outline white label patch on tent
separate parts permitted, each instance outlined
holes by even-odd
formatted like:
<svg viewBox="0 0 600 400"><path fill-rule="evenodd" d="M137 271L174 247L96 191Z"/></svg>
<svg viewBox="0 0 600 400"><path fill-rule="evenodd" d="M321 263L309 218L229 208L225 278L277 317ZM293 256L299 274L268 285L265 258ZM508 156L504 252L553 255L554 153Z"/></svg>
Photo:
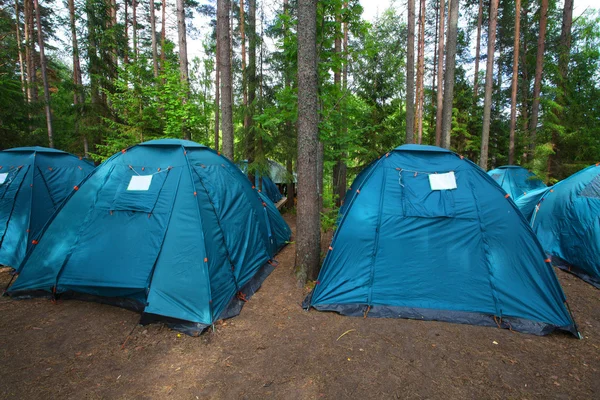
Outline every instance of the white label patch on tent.
<svg viewBox="0 0 600 400"><path fill-rule="evenodd" d="M440 174L430 174L429 178L431 190L447 190L456 189L457 187L454 171L449 171L451 172Z"/></svg>
<svg viewBox="0 0 600 400"><path fill-rule="evenodd" d="M127 188L128 191L145 191L149 190L152 180L153 175L133 175L131 179Z"/></svg>
<svg viewBox="0 0 600 400"><path fill-rule="evenodd" d="M0 173L0 185L5 183L8 176L8 173Z"/></svg>

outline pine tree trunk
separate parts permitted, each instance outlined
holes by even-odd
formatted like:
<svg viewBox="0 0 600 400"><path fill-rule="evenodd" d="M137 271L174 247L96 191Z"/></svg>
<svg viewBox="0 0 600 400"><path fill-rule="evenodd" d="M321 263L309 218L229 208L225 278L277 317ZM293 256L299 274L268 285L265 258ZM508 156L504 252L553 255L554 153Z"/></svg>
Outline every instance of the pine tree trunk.
<svg viewBox="0 0 600 400"><path fill-rule="evenodd" d="M74 103L76 111L75 124L75 134L80 135L81 133L83 144L85 157L88 157L89 149L87 135L80 132L80 122L83 114L84 98L84 94L82 84L82 74L80 62L77 37L75 11L75 4L74 0L69 0L68 2L70 18L70 27L72 39L73 69L74 99Z"/></svg>
<svg viewBox="0 0 600 400"><path fill-rule="evenodd" d="M137 7L138 5L137 0L132 0L132 25L133 47L133 53L134 61L137 62L138 58L138 50L137 27Z"/></svg>
<svg viewBox="0 0 600 400"><path fill-rule="evenodd" d="M54 144L52 122L52 116L50 104L50 96L48 79L47 74L47 66L44 51L44 42L41 21L41 15L38 0L34 0L34 4L37 24L38 42L40 58L40 63L44 90L44 94L46 117L49 147L54 149Z"/></svg>
<svg viewBox="0 0 600 400"><path fill-rule="evenodd" d="M20 29L20 19L19 4L19 0L15 0L15 25L17 46L19 61L21 88L25 99L27 99L26 85L24 67L24 61L22 47Z"/></svg>
<svg viewBox="0 0 600 400"><path fill-rule="evenodd" d="M488 45L486 65L486 72L483 117L483 125L481 143L480 160L479 164L482 169L487 170L488 158L489 135L491 114L493 77L493 73L495 44L498 7L498 0L491 0L490 7L490 11L488 37Z"/></svg>
<svg viewBox="0 0 600 400"><path fill-rule="evenodd" d="M458 30L459 0L452 0L449 2L448 25L446 59L446 68L444 76L444 91L443 104L442 127L442 147L450 150L451 142L452 114L454 90L454 79Z"/></svg>
<svg viewBox="0 0 600 400"><path fill-rule="evenodd" d="M156 32L155 11L155 5L154 0L150 0L150 14L151 36L151 41L153 61L154 78L158 78L159 74L158 51L157 48Z"/></svg>
<svg viewBox="0 0 600 400"><path fill-rule="evenodd" d="M341 166L344 162L341 152L341 146L337 143L335 144L336 156L336 162L333 168L332 185L332 192L337 206L339 207L341 199L339 195L339 182L341 178ZM342 33L341 10L340 13L336 12L335 19L334 47L335 57L342 57ZM338 100L336 104L336 113L339 117L340 123L344 118L342 114L341 105L343 93L342 94L341 76L342 74L341 65L334 68L334 85L338 94ZM343 129L342 124L337 124L335 134L338 140L343 133Z"/></svg>
<svg viewBox="0 0 600 400"><path fill-rule="evenodd" d="M317 53L316 38L316 32L317 0L298 0L298 150L298 201L297 214L296 257L295 261L296 273L299 285L304 285L307 279L317 279L320 261L320 226L318 174L317 162L319 142L318 119Z"/></svg>
<svg viewBox="0 0 600 400"><path fill-rule="evenodd" d="M558 63L559 71L559 78L557 98L557 103L564 109L568 104L567 86L568 80L568 69L571 47L571 38L573 6L573 0L565 0L563 10ZM552 141L554 154L550 154L548 160L548 175L551 176L555 175L555 169L560 163L560 146L559 148L560 135L558 129L552 129ZM564 113L564 111L555 111L557 121L562 121Z"/></svg>
<svg viewBox="0 0 600 400"><path fill-rule="evenodd" d="M548 0L541 0L540 15L540 20L537 53L533 97L530 125L530 147L529 158L532 158L536 144L536 140L540 99L541 85L543 66L545 40L548 9Z"/></svg>
<svg viewBox="0 0 600 400"><path fill-rule="evenodd" d="M177 10L178 35L179 53L180 75L181 82L184 86L185 93L182 100L183 104L187 104L189 93L189 76L188 67L187 44L187 39L185 15L185 7L184 0L177 0L176 4ZM183 138L187 140L191 139L189 130L187 126L187 118L183 123Z"/></svg>
<svg viewBox="0 0 600 400"><path fill-rule="evenodd" d="M338 177L338 193L336 205L339 207L343 204L344 199L347 188L347 170L346 159L348 155L345 146L342 155L342 161L339 166ZM348 78L348 26L347 22L343 22L343 48L342 46L343 55L342 84L342 95L346 97ZM343 111L342 110L343 122L342 135L345 139L348 134L348 124L346 116L347 114L347 102L345 97L342 103ZM348 8L348 1L344 0L343 6L346 11Z"/></svg>
<svg viewBox="0 0 600 400"><path fill-rule="evenodd" d="M509 145L509 154L508 161L509 165L513 165L515 161L515 142L516 120L517 95L518 85L518 71L519 59L520 37L520 24L521 4L521 0L516 0L515 17L514 42L513 53L513 66L511 92L511 117L510 122Z"/></svg>
<svg viewBox="0 0 600 400"><path fill-rule="evenodd" d="M223 154L233 161L234 149L233 116L232 113L232 86L231 63L230 36L230 27L229 16L231 5L230 0L218 0L217 7L217 26L219 41L219 55L220 77L221 89L220 98L221 102L222 130L222 146Z"/></svg>
<svg viewBox="0 0 600 400"><path fill-rule="evenodd" d="M296 134L291 120L286 119L285 123L286 141L287 160L286 165L288 174L287 187L287 200L284 207L289 210L293 209L295 206L295 192L296 194L293 170L294 155L293 146L295 144ZM291 69L287 62L284 66L284 84L286 89L291 89L292 85ZM289 4L288 0L283 0L283 11L286 16L289 17ZM289 25L286 20L283 25L284 36L285 38L289 37Z"/></svg>
<svg viewBox="0 0 600 400"><path fill-rule="evenodd" d="M218 34L217 32L216 39L215 67L215 102L214 106L215 110L215 129L214 133L215 141L215 151L219 152L219 133L220 129L219 125L220 119L220 75L219 50L219 41Z"/></svg>
<svg viewBox="0 0 600 400"><path fill-rule="evenodd" d="M479 80L479 68L480 58L481 36L482 25L483 13L483 0L479 0L478 11L477 29L476 48L476 52L474 72L474 93L475 101L477 101L478 94Z"/></svg>
<svg viewBox="0 0 600 400"><path fill-rule="evenodd" d="M417 134L417 143L422 144L423 117L424 97L424 61L425 39L425 0L420 0L419 23L418 54L417 83L417 108L416 106L417 114L416 130Z"/></svg>
<svg viewBox="0 0 600 400"><path fill-rule="evenodd" d="M244 127L246 135L248 134L248 125L249 121L248 106L248 95L246 69L246 49L245 26L245 15L244 0L240 0L240 4L239 5L240 9L239 14L240 21L239 25L240 31L241 51L242 73L242 89L243 99L244 121Z"/></svg>
<svg viewBox="0 0 600 400"><path fill-rule="evenodd" d="M27 93L28 103L32 103L37 101L36 80L35 49L34 40L34 24L32 4L31 0L24 0L24 26L26 65L27 81Z"/></svg>
<svg viewBox="0 0 600 400"><path fill-rule="evenodd" d="M436 85L437 70L438 44L437 40L439 35L439 17L440 9L439 2L435 8L435 22L434 49L433 69L432 73L431 96L431 110L429 126L429 130L434 129L435 119ZM435 130L433 133L433 137L431 137L428 144L432 144L432 142L435 142Z"/></svg>
<svg viewBox="0 0 600 400"><path fill-rule="evenodd" d="M123 60L125 65L129 65L129 19L128 6L129 0L124 0L124 31L125 35L124 40L125 38L124 60Z"/></svg>
<svg viewBox="0 0 600 400"><path fill-rule="evenodd" d="M438 77L437 88L437 98L436 117L435 140L436 146L441 146L442 121L443 117L443 86L444 64L444 37L445 7L444 0L440 0L439 24L438 39L438 62L437 73Z"/></svg>
<svg viewBox="0 0 600 400"><path fill-rule="evenodd" d="M408 26L407 45L406 78L407 82L406 97L406 143L414 143L415 101L415 95L414 56L415 26L415 0L408 0Z"/></svg>
<svg viewBox="0 0 600 400"><path fill-rule="evenodd" d="M161 9L161 73L165 73L166 51L165 47L166 39L166 0L162 0ZM163 79L163 85L164 83L164 77Z"/></svg>

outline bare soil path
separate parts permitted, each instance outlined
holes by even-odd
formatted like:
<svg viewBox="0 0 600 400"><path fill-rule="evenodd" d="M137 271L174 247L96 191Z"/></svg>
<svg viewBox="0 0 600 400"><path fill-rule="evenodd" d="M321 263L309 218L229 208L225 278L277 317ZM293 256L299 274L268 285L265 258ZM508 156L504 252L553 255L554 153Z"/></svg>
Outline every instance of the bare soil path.
<svg viewBox="0 0 600 400"><path fill-rule="evenodd" d="M492 328L423 321L343 317L332 313L306 312L299 307L307 291L296 287L293 275L294 244L286 247L277 257L280 264L238 316L216 326L216 330L195 338L182 335L159 324L136 328L122 350L122 345L139 318L138 314L111 306L72 300L53 303L47 300L14 301L0 297L0 399L85 399L108 398L137 399L163 398L184 399L316 399L427 398L440 399L469 398L600 398L600 291L568 274L557 271L585 340L560 334L538 337ZM10 276L4 271L0 275L0 285L5 286ZM295 229L293 217L285 216L289 224Z"/></svg>

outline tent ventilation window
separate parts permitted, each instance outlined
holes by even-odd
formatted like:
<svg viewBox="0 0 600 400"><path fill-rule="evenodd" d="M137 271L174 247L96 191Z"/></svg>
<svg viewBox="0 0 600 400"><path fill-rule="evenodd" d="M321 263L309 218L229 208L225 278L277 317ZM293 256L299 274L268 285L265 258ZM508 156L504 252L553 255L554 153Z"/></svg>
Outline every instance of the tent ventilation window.
<svg viewBox="0 0 600 400"><path fill-rule="evenodd" d="M580 196L584 197L600 199L600 175L598 175L587 185L584 188L579 194Z"/></svg>
<svg viewBox="0 0 600 400"><path fill-rule="evenodd" d="M4 184L6 182L8 175L8 173L0 173L0 185Z"/></svg>

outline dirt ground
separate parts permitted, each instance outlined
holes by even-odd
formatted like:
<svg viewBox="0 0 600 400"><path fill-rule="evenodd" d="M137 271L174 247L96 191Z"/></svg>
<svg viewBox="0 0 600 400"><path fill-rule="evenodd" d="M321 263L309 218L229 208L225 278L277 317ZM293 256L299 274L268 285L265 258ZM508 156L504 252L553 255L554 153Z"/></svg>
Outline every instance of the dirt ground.
<svg viewBox="0 0 600 400"><path fill-rule="evenodd" d="M277 257L280 264L238 316L216 326L216 330L195 338L179 334L160 324L138 327L139 314L111 306L72 300L53 303L47 300L13 301L3 296L0 301L0 399L86 399L107 398L138 399L162 398L185 399L309 399L424 398L443 399L466 398L600 398L600 291L569 274L557 272L585 340L561 334L539 337L486 327L395 319L353 318L313 311L305 312L299 307L307 290L296 288L293 276L294 244L286 247ZM0 284L5 285L10 276L4 271L0 276ZM122 349L122 344L135 326L133 333ZM286 219L294 227L293 218Z"/></svg>

